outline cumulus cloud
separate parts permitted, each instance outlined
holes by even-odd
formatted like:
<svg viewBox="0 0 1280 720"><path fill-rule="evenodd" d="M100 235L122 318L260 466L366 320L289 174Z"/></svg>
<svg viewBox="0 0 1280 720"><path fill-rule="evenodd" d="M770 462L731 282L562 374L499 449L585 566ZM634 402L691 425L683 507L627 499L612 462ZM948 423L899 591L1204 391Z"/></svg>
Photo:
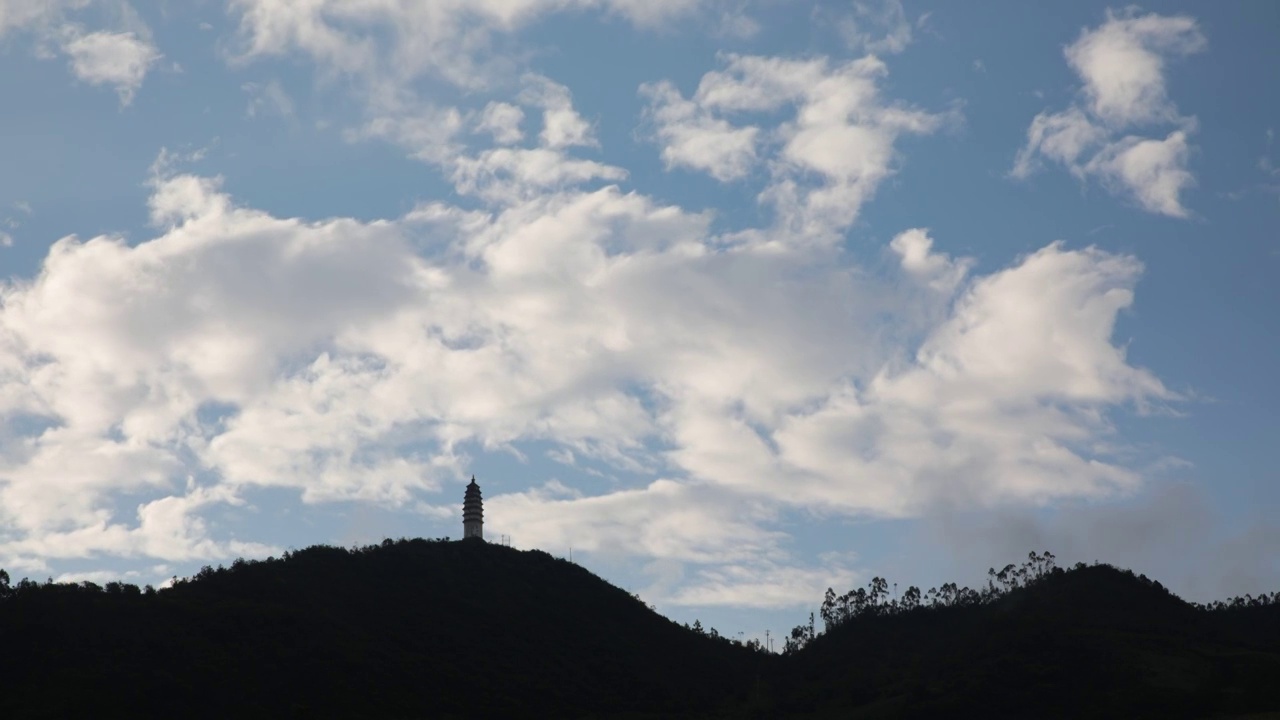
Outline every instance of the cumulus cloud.
<svg viewBox="0 0 1280 720"><path fill-rule="evenodd" d="M167 235L134 249L117 238L99 237L84 243L69 237L53 245L39 277L6 287L3 324L16 344L7 346L10 360L30 372L30 393L8 392L5 410L45 418L22 443L9 446L2 496L13 527L34 531L103 521L103 500L113 492L132 489L159 491L183 475L180 452L205 452L195 415L206 402L242 402L247 394L261 393L281 363L316 341L317 324L329 311L341 315L379 307L406 287L382 276L375 287L346 272L352 267L375 267L388 258L371 247L358 248L335 238L371 237L373 245L393 246L396 239L375 225L352 234L341 226L318 227L309 238L295 235L261 214L234 209L216 192L217 182L180 175L159 184L153 196L153 216L172 226ZM60 477L59 484L48 484L46 474Z"/></svg>
<svg viewBox="0 0 1280 720"><path fill-rule="evenodd" d="M1177 217L1188 216L1180 195L1195 182L1187 167L1189 155L1188 135L1195 131L1195 118L1181 116L1166 93L1166 59L1200 52L1206 43L1195 20L1184 16L1117 14L1109 12L1104 25L1086 31L1064 51L1067 61L1083 82L1080 99L1069 109L1059 112L1042 112L1033 119L1024 146L1017 155L1011 175L1022 179L1032 174L1040 157L1059 162L1081 180L1095 178L1116 195L1127 196L1146 211ZM1124 133L1137 128L1159 124L1179 126L1163 140Z"/></svg>
<svg viewBox="0 0 1280 720"><path fill-rule="evenodd" d="M140 38L131 32L114 32L98 31L74 38L63 46L70 59L72 71L77 78L92 85L111 85L115 87L122 105L129 104L152 65L160 58L160 54L150 42Z"/></svg>
<svg viewBox="0 0 1280 720"><path fill-rule="evenodd" d="M663 82L642 87L641 92L649 100L648 116L667 168L681 166L704 171L723 182L744 177L767 149L773 154L766 156L771 181L759 198L775 208L780 222L794 237L831 239L853 222L863 204L895 169L894 143L900 135L931 133L948 121L950 115L930 113L882 99L876 82L888 72L885 64L872 56L834 66L827 58L808 60L728 55L723 69L705 74L692 98L685 100L673 85ZM784 108L794 108L794 116L771 130L752 125L734 126L725 116L778 112Z"/></svg>
<svg viewBox="0 0 1280 720"><path fill-rule="evenodd" d="M55 47L68 58L71 71L76 78L91 85L109 85L115 88L122 105L129 105L151 67L162 57L150 38L150 30L131 6L124 2L114 7L117 27L111 29L87 30L73 18L76 13L97 4L92 0L0 0L0 38L10 32L25 31L34 34L40 54L53 54L49 48Z"/></svg>

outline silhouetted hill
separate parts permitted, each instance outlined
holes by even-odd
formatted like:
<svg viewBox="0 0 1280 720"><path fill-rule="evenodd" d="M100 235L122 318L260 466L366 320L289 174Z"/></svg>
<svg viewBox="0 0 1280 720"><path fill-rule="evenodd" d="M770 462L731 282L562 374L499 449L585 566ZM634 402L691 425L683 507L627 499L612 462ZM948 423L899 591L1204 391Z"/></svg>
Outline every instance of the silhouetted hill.
<svg viewBox="0 0 1280 720"><path fill-rule="evenodd" d="M537 551L521 551L476 541L436 542L416 540L385 544L362 551L315 546L278 561L238 562L228 569L206 569L191 580L154 594L98 591L73 584L30 587L0 605L2 703L9 717L92 717L108 710L179 717L523 717L537 711L549 717L600 713L616 715L622 709L659 714L710 711L737 695L765 658L739 647L698 635L653 612L640 601L576 565Z"/></svg>
<svg viewBox="0 0 1280 720"><path fill-rule="evenodd" d="M978 715L987 718L1080 718L1085 717L1204 718L1280 709L1280 605L1205 610L1184 602L1155 582L1103 565L1049 572L1020 588L971 596L969 600L900 612L870 613L850 620L811 640L802 651L791 654L771 678L785 698L773 708L778 715L853 718L915 718Z"/></svg>
<svg viewBox="0 0 1280 720"><path fill-rule="evenodd" d="M0 703L4 717L473 717L1192 718L1229 717L1280 710L1280 594L1201 606L1185 603L1154 581L1103 565L1057 570L1049 553L991 575L989 587L975 591L948 584L924 594L914 587L892 599L882 578L840 596L829 590L822 609L826 633L807 623L795 629L784 656L770 655L675 624L581 567L538 551L522 552L483 542L399 541L354 551L318 546L273 559L205 570L158 593L124 585L7 583L0 574Z"/></svg>

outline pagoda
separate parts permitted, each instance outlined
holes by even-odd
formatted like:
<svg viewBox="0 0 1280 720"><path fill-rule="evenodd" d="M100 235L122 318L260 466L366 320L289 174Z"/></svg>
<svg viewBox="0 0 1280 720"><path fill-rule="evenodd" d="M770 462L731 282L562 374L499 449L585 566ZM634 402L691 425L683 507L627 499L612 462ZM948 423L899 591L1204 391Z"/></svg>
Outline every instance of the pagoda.
<svg viewBox="0 0 1280 720"><path fill-rule="evenodd" d="M481 490L473 476L465 491L463 513L464 539L476 538L483 541L483 515Z"/></svg>

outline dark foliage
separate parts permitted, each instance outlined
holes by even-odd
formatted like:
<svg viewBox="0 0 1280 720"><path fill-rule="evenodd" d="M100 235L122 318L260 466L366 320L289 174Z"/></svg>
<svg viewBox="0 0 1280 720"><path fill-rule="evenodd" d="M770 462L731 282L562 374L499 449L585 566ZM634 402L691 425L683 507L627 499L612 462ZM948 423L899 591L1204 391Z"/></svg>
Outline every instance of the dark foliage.
<svg viewBox="0 0 1280 720"><path fill-rule="evenodd" d="M264 561L238 561L228 568L209 568L162 591L121 584L11 582L0 570L0 712L5 717L179 716L184 717L762 717L905 718L1241 717L1280 708L1280 593L1204 605L1186 604L1154 581L1105 565L1057 569L1052 555L1032 553L1025 564L990 571L986 588L893 589L883 577L839 596L829 589L819 614L793 629L781 657L729 640L698 623L682 627L580 567L538 551L523 552L475 541L391 541L355 551L319 546Z"/></svg>

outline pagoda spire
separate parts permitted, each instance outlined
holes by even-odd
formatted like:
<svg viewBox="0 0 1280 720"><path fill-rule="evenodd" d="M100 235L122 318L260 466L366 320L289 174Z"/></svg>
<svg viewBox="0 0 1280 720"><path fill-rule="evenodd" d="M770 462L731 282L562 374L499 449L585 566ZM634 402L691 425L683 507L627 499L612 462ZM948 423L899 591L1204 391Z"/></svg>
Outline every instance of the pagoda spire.
<svg viewBox="0 0 1280 720"><path fill-rule="evenodd" d="M483 507L481 491L473 475L470 484L466 487L464 499L463 513L464 539L475 538L483 540Z"/></svg>

